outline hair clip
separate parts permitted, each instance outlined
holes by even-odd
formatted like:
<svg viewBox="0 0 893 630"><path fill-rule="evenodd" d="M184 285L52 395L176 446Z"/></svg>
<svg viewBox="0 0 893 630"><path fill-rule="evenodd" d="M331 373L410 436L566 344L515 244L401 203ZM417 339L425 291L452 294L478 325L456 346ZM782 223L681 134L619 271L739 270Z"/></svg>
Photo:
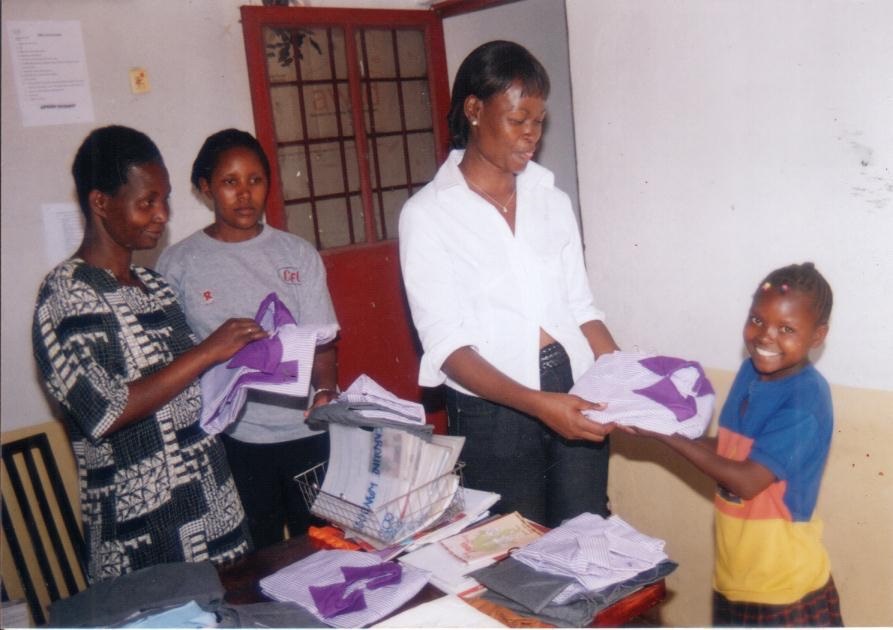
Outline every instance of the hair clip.
<svg viewBox="0 0 893 630"><path fill-rule="evenodd" d="M789 287L787 283L784 283L780 285L779 289L781 293L786 293L789 289Z"/></svg>
<svg viewBox="0 0 893 630"><path fill-rule="evenodd" d="M763 291L767 291L772 288L772 283L768 281L765 281L761 286L761 290Z"/></svg>

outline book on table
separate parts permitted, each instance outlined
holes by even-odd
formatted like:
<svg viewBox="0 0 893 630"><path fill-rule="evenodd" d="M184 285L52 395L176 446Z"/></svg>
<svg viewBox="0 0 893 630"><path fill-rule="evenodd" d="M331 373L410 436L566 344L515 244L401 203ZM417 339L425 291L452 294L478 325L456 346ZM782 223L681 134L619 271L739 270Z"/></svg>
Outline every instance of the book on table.
<svg viewBox="0 0 893 630"><path fill-rule="evenodd" d="M517 512L512 513L492 519L441 541L441 545L454 556L473 569L480 568L507 556L512 550L521 548L541 537L543 532L535 527Z"/></svg>
<svg viewBox="0 0 893 630"><path fill-rule="evenodd" d="M400 557L399 561L412 566L430 571L432 584L446 593L456 594L466 597L480 592L483 588L469 573L494 563L508 555L512 550L523 547L543 535L543 530L523 518L516 511L510 514L489 519L478 525L439 541L419 548Z"/></svg>

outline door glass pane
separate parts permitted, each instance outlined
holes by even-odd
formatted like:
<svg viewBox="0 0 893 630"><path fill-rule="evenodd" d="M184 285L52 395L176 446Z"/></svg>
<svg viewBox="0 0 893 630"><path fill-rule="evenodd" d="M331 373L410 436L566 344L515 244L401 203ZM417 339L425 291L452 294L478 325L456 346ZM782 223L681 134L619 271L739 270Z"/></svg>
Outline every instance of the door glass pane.
<svg viewBox="0 0 893 630"><path fill-rule="evenodd" d="M362 206L359 196L351 197L351 209L355 215L360 215L358 221L351 221L351 214L348 210L347 204L344 198L325 200L318 202L316 206L316 213L319 223L319 230L321 247L328 248L348 245L365 239L362 233L362 213L358 211ZM359 228L360 235L350 233L351 224L355 230Z"/></svg>
<svg viewBox="0 0 893 630"><path fill-rule="evenodd" d="M343 246L365 241L365 226L361 198L357 195L350 195L343 198L326 200L318 203L314 211L309 203L301 203L285 204L286 230L297 235L314 235L307 239L320 249ZM319 239L316 238L317 227L314 223L314 215L317 219Z"/></svg>
<svg viewBox="0 0 893 630"><path fill-rule="evenodd" d="M430 96L427 81L403 81L402 85L403 107L406 129L411 130L432 129Z"/></svg>
<svg viewBox="0 0 893 630"><path fill-rule="evenodd" d="M279 142L288 142L303 139L303 128L301 124L301 109L298 89L292 85L271 86L270 92L276 137Z"/></svg>
<svg viewBox="0 0 893 630"><path fill-rule="evenodd" d="M395 76L395 57L394 48L395 42L394 31L387 29L368 29L358 32L358 48L361 52L361 59L364 63L361 67L365 68L365 76L372 78L391 78Z"/></svg>
<svg viewBox="0 0 893 630"><path fill-rule="evenodd" d="M347 78L347 69L343 30L335 28L306 29L308 34L301 48L302 54L299 65L302 78L306 81L315 80L329 80L333 78L344 80Z"/></svg>
<svg viewBox="0 0 893 630"><path fill-rule="evenodd" d="M357 169L355 151L346 164L344 158L347 158L341 144L337 143L324 143L311 146L312 166L312 174L314 186L314 195L318 197L342 193L349 189L348 180L347 164L351 165L355 182Z"/></svg>
<svg viewBox="0 0 893 630"><path fill-rule="evenodd" d="M306 160L305 148L302 144L280 148L278 154L279 168L284 200L288 203L289 201L308 198L310 194L309 181ZM297 233L306 238L307 234Z"/></svg>
<svg viewBox="0 0 893 630"><path fill-rule="evenodd" d="M365 214L351 98L344 29L337 27L295 25L287 27L263 28L278 168L288 230L323 248L366 242ZM362 100L364 129L368 142L368 179L373 207L368 209L378 238L396 238L396 220L407 197L433 177L436 162L425 42L422 29L375 28L350 30L357 47L356 64L361 83L355 87Z"/></svg>
<svg viewBox="0 0 893 630"><path fill-rule="evenodd" d="M404 189L383 191L380 202L376 197L376 213L378 217L384 216L384 232L383 234L379 223L378 232L379 238L383 238L392 239L397 237L398 231L398 223L399 213L409 196L409 192Z"/></svg>
<svg viewBox="0 0 893 630"><path fill-rule="evenodd" d="M295 204L286 203L285 208L286 223L285 230L301 236L316 246L315 230L313 220L313 214L309 203Z"/></svg>
<svg viewBox="0 0 893 630"><path fill-rule="evenodd" d="M268 77L272 84L283 82L294 81L296 77L296 68L294 63L293 52L289 31L285 29L265 27L262 32L266 51Z"/></svg>
<svg viewBox="0 0 893 630"><path fill-rule="evenodd" d="M423 184L433 179L436 172L437 165L435 157L435 144L433 132L408 134L407 141L409 153L410 179L414 184Z"/></svg>
<svg viewBox="0 0 893 630"><path fill-rule="evenodd" d="M312 85L304 88L305 107L308 111L307 118L308 138L330 138L353 135L353 125L349 106L350 102L348 88L346 84L339 85L329 84L327 85Z"/></svg>
<svg viewBox="0 0 893 630"><path fill-rule="evenodd" d="M398 93L398 81L381 81L369 84L370 95L364 92L364 102L368 102L366 97L371 97L371 107L365 107L367 132L373 130L377 133L396 131L401 131L402 127L401 118L401 106Z"/></svg>
<svg viewBox="0 0 893 630"><path fill-rule="evenodd" d="M408 196L432 178L436 168L432 115L422 31L369 29L357 37L359 59L366 61L368 72L363 78L361 91L364 107L364 121L371 145L372 182L377 234L379 238L396 238L397 216Z"/></svg>
<svg viewBox="0 0 893 630"><path fill-rule="evenodd" d="M377 149L375 153L380 180L378 184L382 187L391 187L405 185L409 182L405 164L405 154L403 144L403 135L378 138L376 142Z"/></svg>
<svg viewBox="0 0 893 630"><path fill-rule="evenodd" d="M361 197L358 195L352 195L345 200L350 204L350 210L354 232L354 242L365 242L366 238L365 227L365 214Z"/></svg>
<svg viewBox="0 0 893 630"><path fill-rule="evenodd" d="M417 30L397 30L398 58L402 77L423 77L427 75L427 63L424 44L424 37L422 32Z"/></svg>
<svg viewBox="0 0 893 630"><path fill-rule="evenodd" d="M265 28L264 36L267 47L267 64L271 79L270 92L277 146L277 156L288 230L301 236L318 246L329 247L349 244L363 238L362 230L356 230L357 219L362 229L362 214L359 198L359 170L351 113L343 30L339 28L315 28Z"/></svg>

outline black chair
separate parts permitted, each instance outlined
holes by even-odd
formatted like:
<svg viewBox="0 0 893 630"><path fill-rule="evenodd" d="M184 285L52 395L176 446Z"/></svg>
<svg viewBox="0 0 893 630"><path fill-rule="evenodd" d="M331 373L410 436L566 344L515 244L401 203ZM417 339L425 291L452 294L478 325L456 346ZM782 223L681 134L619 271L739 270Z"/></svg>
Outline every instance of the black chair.
<svg viewBox="0 0 893 630"><path fill-rule="evenodd" d="M75 594L86 585L85 551L83 538L67 495L46 434L40 433L2 445L3 472L8 482L3 485L2 508L2 527L34 622L38 625L46 624L45 606L55 600Z"/></svg>

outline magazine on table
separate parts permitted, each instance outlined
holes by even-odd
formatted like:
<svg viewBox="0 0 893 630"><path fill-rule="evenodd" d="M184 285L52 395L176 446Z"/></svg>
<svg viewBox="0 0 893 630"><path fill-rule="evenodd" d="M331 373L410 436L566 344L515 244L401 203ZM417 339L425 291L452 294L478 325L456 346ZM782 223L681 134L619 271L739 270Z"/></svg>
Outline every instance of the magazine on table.
<svg viewBox="0 0 893 630"><path fill-rule="evenodd" d="M517 512L512 513L489 520L477 526L440 541L441 546L467 565L477 568L488 565L508 555L510 551L521 548L541 537L544 533L532 525Z"/></svg>
<svg viewBox="0 0 893 630"><path fill-rule="evenodd" d="M514 550L525 546L543 536L544 530L520 516L516 511L508 515L491 518L476 526L432 544L428 544L399 557L399 562L431 572L430 582L443 591L467 597L484 589L469 573L497 562Z"/></svg>

